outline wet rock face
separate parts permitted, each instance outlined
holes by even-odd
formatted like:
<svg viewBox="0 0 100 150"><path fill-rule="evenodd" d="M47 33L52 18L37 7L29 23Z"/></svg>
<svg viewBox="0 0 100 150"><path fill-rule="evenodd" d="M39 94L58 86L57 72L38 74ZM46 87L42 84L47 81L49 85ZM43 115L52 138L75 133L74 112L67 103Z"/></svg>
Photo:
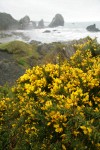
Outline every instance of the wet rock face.
<svg viewBox="0 0 100 150"><path fill-rule="evenodd" d="M29 16L25 16L24 18L20 19L20 21L19 21L21 29L27 29L28 28L30 23L30 19Z"/></svg>
<svg viewBox="0 0 100 150"><path fill-rule="evenodd" d="M10 14L4 13L0 13L0 30L5 30L14 29L18 29L19 27L19 22L13 18Z"/></svg>
<svg viewBox="0 0 100 150"><path fill-rule="evenodd" d="M46 30L42 33L50 33L52 31L48 30Z"/></svg>
<svg viewBox="0 0 100 150"><path fill-rule="evenodd" d="M60 26L64 26L64 19L62 15L60 14L56 14L52 21L49 25L49 27L55 27Z"/></svg>
<svg viewBox="0 0 100 150"><path fill-rule="evenodd" d="M31 21L32 27L35 28L36 28L36 22L35 21Z"/></svg>
<svg viewBox="0 0 100 150"><path fill-rule="evenodd" d="M24 68L23 70L14 60L11 54L9 54L6 52L4 52L0 51L0 85L5 85L3 84L9 83L9 85L15 84L14 83L20 76L24 74L25 70L24 72Z"/></svg>
<svg viewBox="0 0 100 150"><path fill-rule="evenodd" d="M44 28L44 22L42 18L38 23L38 28Z"/></svg>
<svg viewBox="0 0 100 150"><path fill-rule="evenodd" d="M34 21L30 21L29 15L28 17L27 15L19 20L19 21L13 18L10 14L4 13L0 13L0 30L10 30L15 29L13 30L20 29L24 30L27 29L31 29L36 28L36 22Z"/></svg>
<svg viewBox="0 0 100 150"><path fill-rule="evenodd" d="M97 27L96 29L96 25L94 24L89 26L86 28L86 29L91 32L100 32L100 31Z"/></svg>

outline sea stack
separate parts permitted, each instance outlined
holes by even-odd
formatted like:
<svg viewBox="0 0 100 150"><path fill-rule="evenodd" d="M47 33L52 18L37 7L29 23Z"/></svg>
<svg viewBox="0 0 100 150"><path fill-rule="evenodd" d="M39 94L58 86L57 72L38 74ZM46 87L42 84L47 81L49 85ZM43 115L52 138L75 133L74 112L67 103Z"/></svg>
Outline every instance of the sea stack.
<svg viewBox="0 0 100 150"><path fill-rule="evenodd" d="M28 28L30 23L30 19L29 16L26 15L26 16L19 20L21 21L19 21L21 29L27 29Z"/></svg>
<svg viewBox="0 0 100 150"><path fill-rule="evenodd" d="M96 25L94 24L89 26L86 28L86 29L91 32L100 32L100 31L97 27L96 29Z"/></svg>
<svg viewBox="0 0 100 150"><path fill-rule="evenodd" d="M38 28L44 28L44 20L42 18L38 23Z"/></svg>
<svg viewBox="0 0 100 150"><path fill-rule="evenodd" d="M54 28L52 27L64 26L64 19L62 15L60 14L56 14L55 17L54 17L49 25L49 27Z"/></svg>

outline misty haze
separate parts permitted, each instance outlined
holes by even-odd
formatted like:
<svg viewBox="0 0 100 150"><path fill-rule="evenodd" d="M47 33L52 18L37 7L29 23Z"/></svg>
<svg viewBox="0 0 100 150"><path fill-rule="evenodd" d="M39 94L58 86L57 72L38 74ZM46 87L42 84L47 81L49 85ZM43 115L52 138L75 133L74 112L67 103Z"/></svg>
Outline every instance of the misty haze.
<svg viewBox="0 0 100 150"><path fill-rule="evenodd" d="M0 29L4 31L1 32L0 41L1 43L4 42L15 40L20 40L24 41L29 42L33 40L39 41L43 43L49 43L59 41L68 41L83 38L87 36L89 36L93 38L97 38L98 42L100 42L100 33L96 30L97 28L99 32L100 26L100 1L98 0L75 0L73 3L73 0L59 0L59 4L57 0L41 0L34 1L32 0L29 1L25 0L9 0L11 1L5 0L1 0L0 3L0 8L1 12L0 17ZM55 25L50 25L51 22L52 24L53 19L59 19L55 21ZM4 15L3 17L3 13L6 13L11 15L12 16L8 16ZM58 14L62 16L62 18L56 17L54 17ZM92 30L87 30L88 28L86 27L90 26L90 29L92 24ZM9 18L12 17L13 19ZM8 19L8 24L7 22Z"/></svg>

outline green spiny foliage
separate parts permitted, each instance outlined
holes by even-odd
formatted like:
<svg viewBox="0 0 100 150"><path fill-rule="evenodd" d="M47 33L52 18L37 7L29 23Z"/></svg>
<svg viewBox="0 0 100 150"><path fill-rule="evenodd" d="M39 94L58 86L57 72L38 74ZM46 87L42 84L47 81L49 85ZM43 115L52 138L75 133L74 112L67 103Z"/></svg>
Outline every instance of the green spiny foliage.
<svg viewBox="0 0 100 150"><path fill-rule="evenodd" d="M59 63L60 57L59 58L58 64L49 64L41 66L37 66L27 70L25 74L19 78L16 84L12 89L12 96L6 95L7 96L2 95L0 103L0 116L1 114L0 125L0 148L9 150L12 149L16 150L22 148L20 149L27 150L33 149L40 150L75 150L100 150L100 55L94 56L92 54L91 49L87 49L88 45L91 46L92 42L89 41L84 44L78 45L74 45L76 48L76 53L70 58L69 62ZM85 50L83 50L85 46Z"/></svg>

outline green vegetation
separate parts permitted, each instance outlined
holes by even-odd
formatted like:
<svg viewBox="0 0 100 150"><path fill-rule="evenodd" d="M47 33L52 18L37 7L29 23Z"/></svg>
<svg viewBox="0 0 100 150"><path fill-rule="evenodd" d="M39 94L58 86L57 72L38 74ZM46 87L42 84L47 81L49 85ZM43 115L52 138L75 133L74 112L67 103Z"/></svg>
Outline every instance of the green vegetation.
<svg viewBox="0 0 100 150"><path fill-rule="evenodd" d="M33 54L34 50L33 52L33 46L30 45L24 42L20 41L12 41L12 42L1 44L0 45L0 50L4 50L8 52L8 53L15 54L19 54L19 56L22 55L22 56L25 55L29 55L29 56ZM35 49L35 44L34 47Z"/></svg>
<svg viewBox="0 0 100 150"><path fill-rule="evenodd" d="M94 40L88 38L88 41L82 44L74 44L73 46L77 52L67 61L62 61L61 57L61 53L56 54L57 63L55 64L48 63L47 65L36 66L31 69L26 70L26 73L17 80L16 84L11 89L7 86L3 87L0 87L0 146L0 150L99 150L100 148L100 57L99 53L100 51L100 47L98 43ZM23 63L23 59L22 61L19 63Z"/></svg>
<svg viewBox="0 0 100 150"><path fill-rule="evenodd" d="M37 59L38 58L38 54L36 50L37 46L35 45L31 45L21 41L12 41L12 42L1 44L0 45L0 51L5 51L13 55L14 60L18 62L18 64L19 64L25 67L25 68L30 67L30 65L28 61L30 61L28 60L32 58L30 57L34 57L34 59Z"/></svg>

